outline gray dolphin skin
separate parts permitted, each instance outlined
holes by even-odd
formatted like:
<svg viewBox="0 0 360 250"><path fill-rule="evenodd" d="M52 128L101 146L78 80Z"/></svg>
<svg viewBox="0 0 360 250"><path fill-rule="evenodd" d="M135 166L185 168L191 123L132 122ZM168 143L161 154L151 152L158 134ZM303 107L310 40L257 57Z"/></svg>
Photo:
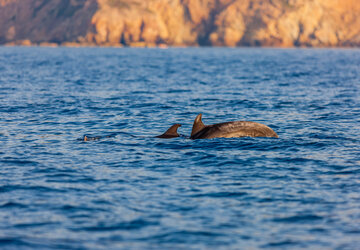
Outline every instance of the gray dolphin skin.
<svg viewBox="0 0 360 250"><path fill-rule="evenodd" d="M203 114L199 114L194 121L192 130L190 138L193 139L203 139L218 138L247 137L273 137L278 138L278 136L272 129L265 125L259 123L248 121L237 121L221 123L210 125L204 125L201 119Z"/></svg>
<svg viewBox="0 0 360 250"><path fill-rule="evenodd" d="M178 137L181 136L177 133L177 129L182 126L180 125L182 124L175 124L173 125L164 133L161 135L155 137L158 138L162 138L166 139Z"/></svg>

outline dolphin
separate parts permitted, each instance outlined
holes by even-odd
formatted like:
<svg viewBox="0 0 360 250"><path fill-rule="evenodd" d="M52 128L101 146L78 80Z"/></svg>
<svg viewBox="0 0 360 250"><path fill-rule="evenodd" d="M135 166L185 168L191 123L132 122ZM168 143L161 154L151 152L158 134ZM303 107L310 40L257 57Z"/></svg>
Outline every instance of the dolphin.
<svg viewBox="0 0 360 250"><path fill-rule="evenodd" d="M223 137L221 138L244 137L273 137L278 138L278 136L272 129L265 125L259 123L248 121L239 121L227 122L210 125L204 125L201 119L203 115L200 113L195 119L194 121L190 138L193 139L205 139L216 138Z"/></svg>
<svg viewBox="0 0 360 250"><path fill-rule="evenodd" d="M162 138L166 139L178 137L181 136L177 133L177 129L182 126L180 125L182 124L175 124L173 125L164 133L161 135L155 137L158 138Z"/></svg>

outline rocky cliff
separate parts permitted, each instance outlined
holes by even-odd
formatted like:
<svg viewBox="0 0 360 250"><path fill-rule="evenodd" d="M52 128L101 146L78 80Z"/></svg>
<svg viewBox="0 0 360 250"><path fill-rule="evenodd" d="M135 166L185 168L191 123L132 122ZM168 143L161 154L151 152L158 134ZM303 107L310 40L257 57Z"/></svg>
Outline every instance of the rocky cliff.
<svg viewBox="0 0 360 250"><path fill-rule="evenodd" d="M105 45L154 46L158 45L191 46L203 45L226 46L279 46L283 47L300 46L360 46L360 0L354 0L0 0L0 43L51 43L62 44L68 42L85 45Z"/></svg>
<svg viewBox="0 0 360 250"><path fill-rule="evenodd" d="M97 0L0 0L0 43L6 43L10 42L21 43L40 43L44 42L51 43L62 43L68 41L75 41L79 42L91 29L91 21L98 8Z"/></svg>

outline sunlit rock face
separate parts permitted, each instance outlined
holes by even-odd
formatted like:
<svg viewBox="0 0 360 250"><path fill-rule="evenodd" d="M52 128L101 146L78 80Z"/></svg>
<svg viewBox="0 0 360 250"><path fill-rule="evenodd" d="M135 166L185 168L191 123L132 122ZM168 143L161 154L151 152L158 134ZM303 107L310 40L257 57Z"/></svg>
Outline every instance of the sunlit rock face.
<svg viewBox="0 0 360 250"><path fill-rule="evenodd" d="M360 0L0 0L0 43L75 43L85 45L105 45L154 46L161 45L184 46L277 46L281 47L304 46L360 46Z"/></svg>
<svg viewBox="0 0 360 250"><path fill-rule="evenodd" d="M37 44L45 42L48 43L60 43L68 41L81 41L81 37L86 35L91 29L91 20L98 8L97 0L0 0L0 43L21 43L26 40Z"/></svg>

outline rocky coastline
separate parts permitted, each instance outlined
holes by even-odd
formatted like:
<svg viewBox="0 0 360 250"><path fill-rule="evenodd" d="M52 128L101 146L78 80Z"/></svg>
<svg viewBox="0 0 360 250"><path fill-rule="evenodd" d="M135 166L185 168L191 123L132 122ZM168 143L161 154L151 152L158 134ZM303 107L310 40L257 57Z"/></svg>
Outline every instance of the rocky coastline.
<svg viewBox="0 0 360 250"><path fill-rule="evenodd" d="M136 47L198 46L226 46L230 47L245 46L290 47L360 47L360 2L355 0L199 0L43 0L0 0L0 45L43 46L55 47L60 46L106 46L121 47L125 46Z"/></svg>

